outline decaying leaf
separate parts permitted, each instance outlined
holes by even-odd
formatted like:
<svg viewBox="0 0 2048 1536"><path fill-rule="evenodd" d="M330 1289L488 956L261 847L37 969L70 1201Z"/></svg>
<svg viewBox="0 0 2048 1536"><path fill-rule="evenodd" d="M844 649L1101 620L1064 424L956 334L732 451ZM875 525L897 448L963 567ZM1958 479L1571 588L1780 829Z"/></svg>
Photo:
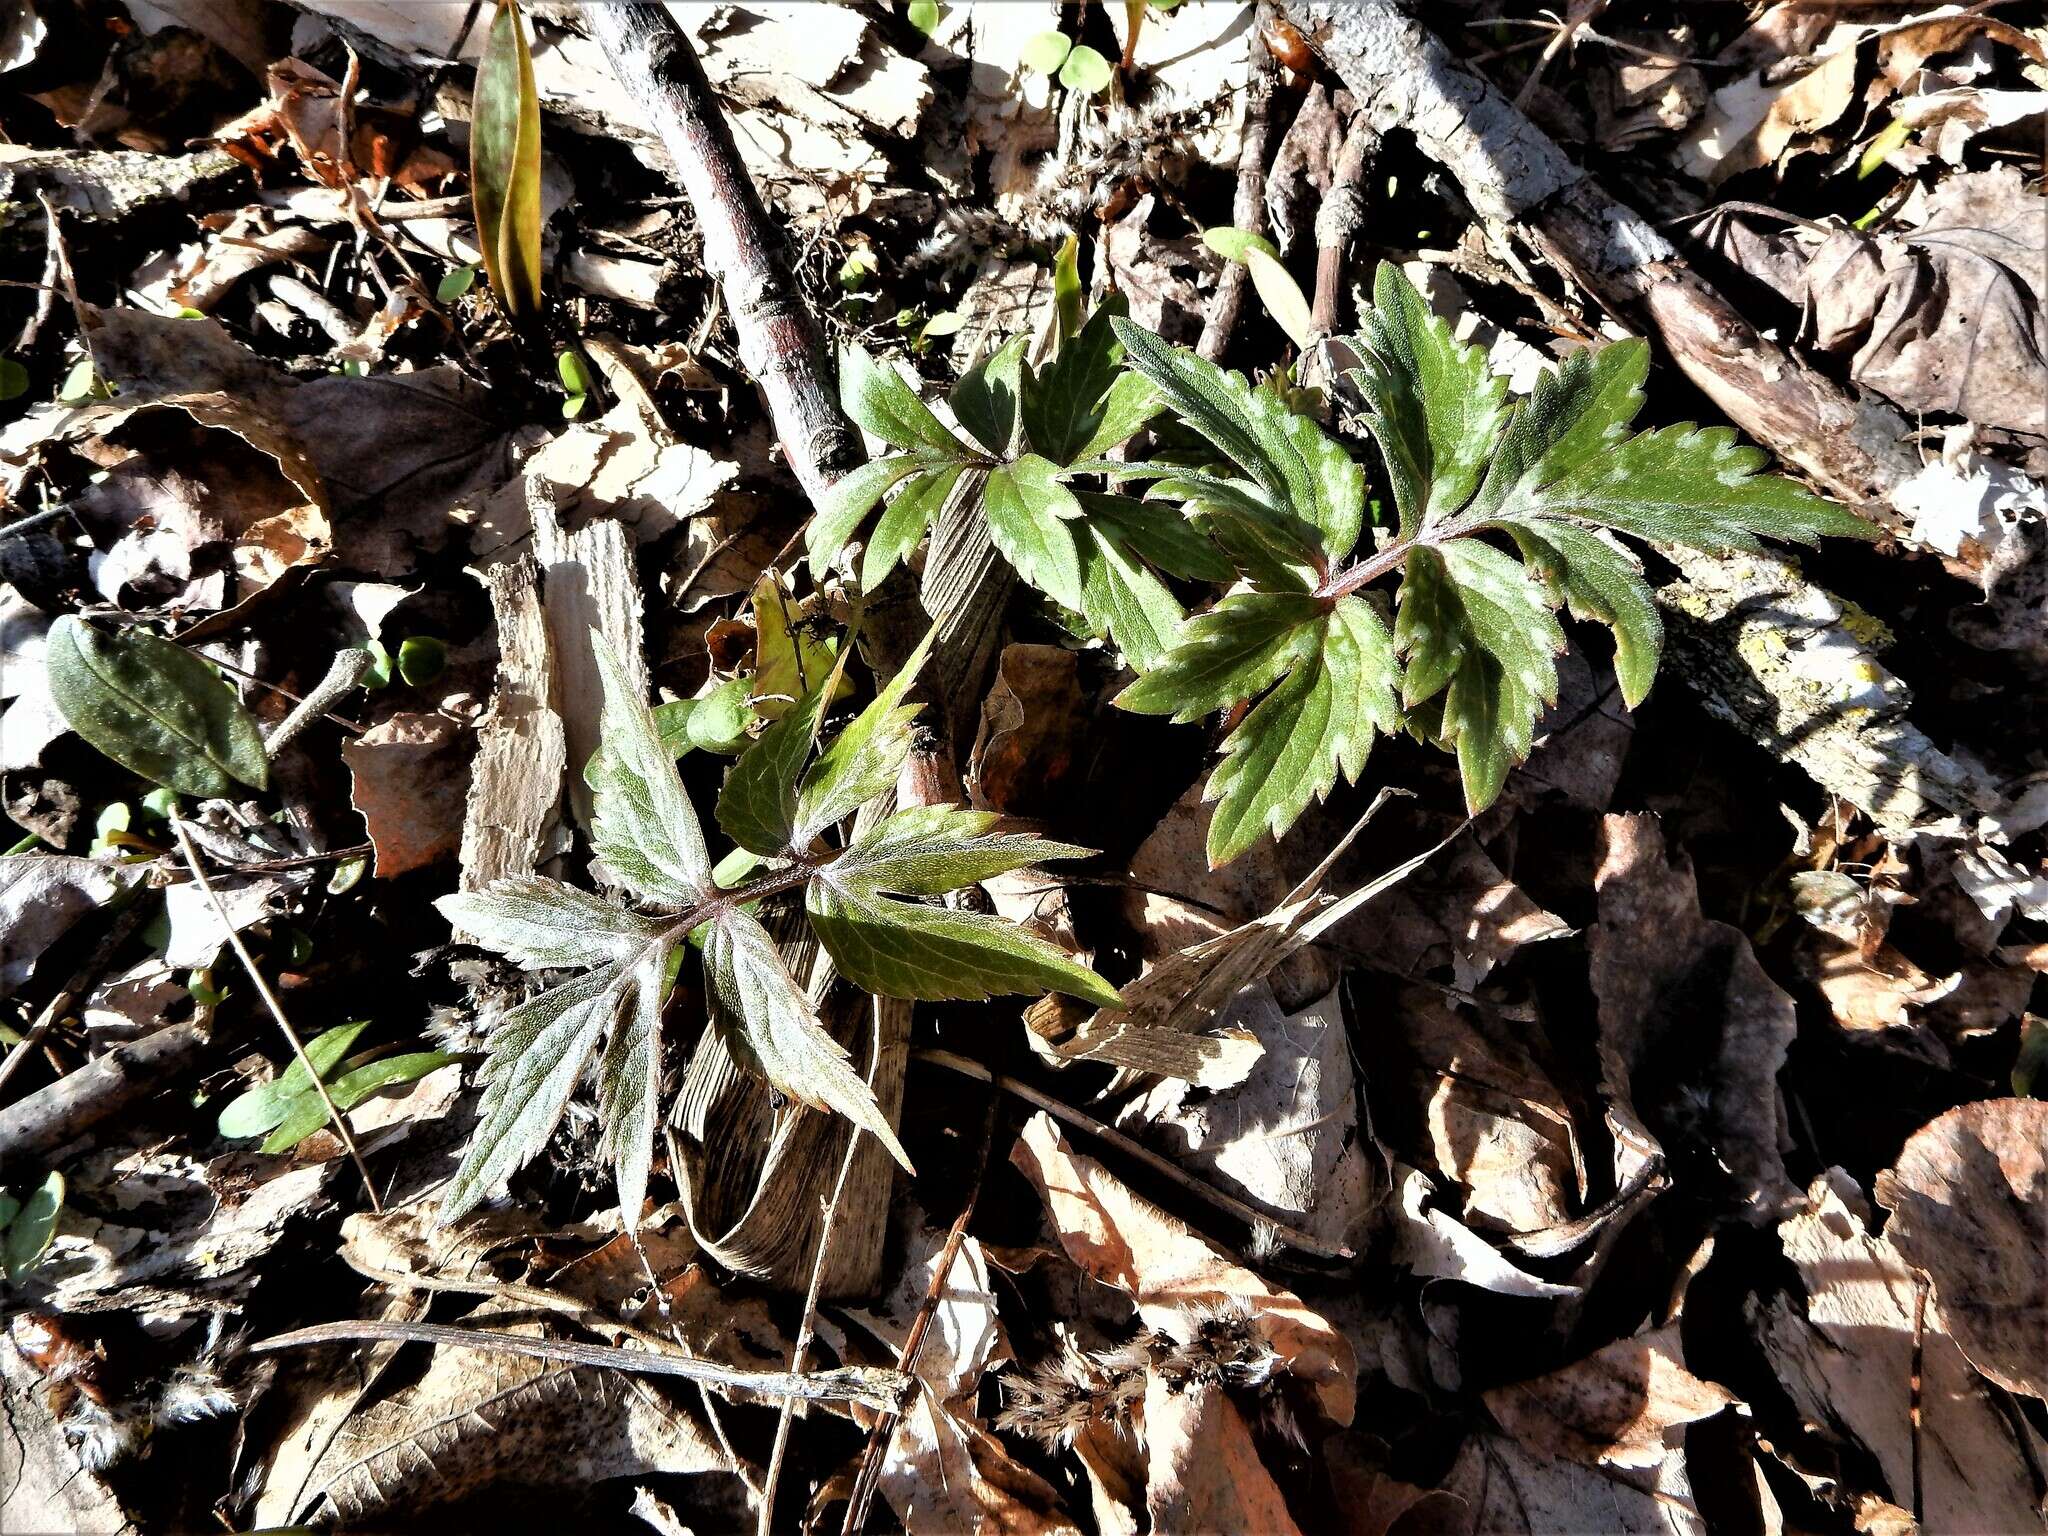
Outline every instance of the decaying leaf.
<svg viewBox="0 0 2048 1536"><path fill-rule="evenodd" d="M1094 1160L1071 1152L1050 1116L1034 1114L1016 1145L1012 1160L1038 1188L1067 1255L1095 1278L1128 1294L1146 1325L1185 1342L1201 1313L1236 1306L1249 1309L1256 1329L1285 1360L1289 1371L1312 1386L1325 1414L1338 1426L1350 1422L1355 1403L1355 1357L1348 1340L1298 1298L1232 1261L1207 1240L1120 1183Z"/></svg>
<svg viewBox="0 0 2048 1536"><path fill-rule="evenodd" d="M1721 1412L1738 1402L1732 1393L1687 1371L1676 1324L1616 1342L1553 1374L1485 1392L1485 1402L1497 1421L1531 1452L1599 1467L1652 1468L1670 1455L1672 1431Z"/></svg>
<svg viewBox="0 0 2048 1536"><path fill-rule="evenodd" d="M1962 1353L1985 1375L2012 1391L2048 1398L2048 1249L2040 1240L2048 1212L2048 1101L2014 1098L1985 1100L1957 1107L1925 1127L1907 1142L1895 1166L1879 1175L1875 1195L1892 1212L1883 1237L1905 1260L1930 1274L1943 1318Z"/></svg>
<svg viewBox="0 0 2048 1536"><path fill-rule="evenodd" d="M1597 877L1601 917L1591 936L1592 986L1599 999L1602 1071L1609 1123L1616 1131L1618 1174L1625 1177L1644 1159L1704 1143L1726 1174L1733 1197L1751 1221L1768 1221L1794 1197L1780 1149L1785 1114L1776 1079L1796 1030L1792 1000L1764 972L1742 932L1702 916L1690 867L1669 857L1658 823L1649 816L1609 816L1606 820L1606 853Z"/></svg>

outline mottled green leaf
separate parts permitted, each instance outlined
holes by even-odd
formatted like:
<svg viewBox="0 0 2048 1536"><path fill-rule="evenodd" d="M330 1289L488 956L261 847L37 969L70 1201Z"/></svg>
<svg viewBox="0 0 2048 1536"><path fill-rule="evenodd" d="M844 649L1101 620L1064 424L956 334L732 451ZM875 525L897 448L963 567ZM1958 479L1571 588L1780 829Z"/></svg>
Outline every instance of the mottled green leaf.
<svg viewBox="0 0 2048 1536"><path fill-rule="evenodd" d="M1237 593L1223 599L1215 608L1186 620L1178 642L1156 667L1146 672L1117 696L1117 706L1139 713L1168 715L1185 723L1257 695L1288 671L1307 661L1322 638L1323 605L1310 595L1289 593Z"/></svg>
<svg viewBox="0 0 2048 1536"><path fill-rule="evenodd" d="M720 827L740 846L764 857L780 857L790 853L797 835L798 780L815 740L836 674L822 678L798 706L770 725L740 758L728 775L715 810Z"/></svg>
<svg viewBox="0 0 2048 1536"><path fill-rule="evenodd" d="M895 784L912 747L911 725L923 706L902 702L931 652L938 631L932 628L872 702L827 745L803 779L794 816L797 847L806 849L817 836Z"/></svg>
<svg viewBox="0 0 2048 1536"><path fill-rule="evenodd" d="M841 549L884 494L898 483L931 467L930 455L902 453L874 459L846 473L829 488L804 532L812 577L822 579Z"/></svg>
<svg viewBox="0 0 2048 1536"><path fill-rule="evenodd" d="M949 395L949 404L960 423L990 455L1004 456L1009 454L1018 423L1022 365L1029 337L1017 336L968 369L960 378Z"/></svg>
<svg viewBox="0 0 2048 1536"><path fill-rule="evenodd" d="M876 591L894 567L914 551L968 466L954 464L923 472L905 483L878 521L862 560L860 580L864 592Z"/></svg>
<svg viewBox="0 0 2048 1536"><path fill-rule="evenodd" d="M45 671L52 697L67 724L90 744L122 766L161 785L198 797L233 796L237 783L261 790L267 786L268 762L256 725L234 694L205 661L184 648L133 628L112 635L99 632L72 615L63 615L50 627Z"/></svg>
<svg viewBox="0 0 2048 1536"><path fill-rule="evenodd" d="M894 447L908 451L922 449L948 459L968 457L968 451L923 402L914 389L892 368L879 363L859 345L850 343L840 349L840 394L843 408L856 423Z"/></svg>

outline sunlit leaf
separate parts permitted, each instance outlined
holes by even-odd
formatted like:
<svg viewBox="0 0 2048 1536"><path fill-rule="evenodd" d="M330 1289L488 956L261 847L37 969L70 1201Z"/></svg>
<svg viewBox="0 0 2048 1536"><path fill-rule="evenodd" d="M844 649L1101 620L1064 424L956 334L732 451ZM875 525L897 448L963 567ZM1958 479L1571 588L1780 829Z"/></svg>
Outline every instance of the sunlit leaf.
<svg viewBox="0 0 2048 1536"><path fill-rule="evenodd" d="M520 321L538 313L542 299L539 99L523 19L514 0L498 0L476 76L470 133L472 200L486 274L507 316Z"/></svg>

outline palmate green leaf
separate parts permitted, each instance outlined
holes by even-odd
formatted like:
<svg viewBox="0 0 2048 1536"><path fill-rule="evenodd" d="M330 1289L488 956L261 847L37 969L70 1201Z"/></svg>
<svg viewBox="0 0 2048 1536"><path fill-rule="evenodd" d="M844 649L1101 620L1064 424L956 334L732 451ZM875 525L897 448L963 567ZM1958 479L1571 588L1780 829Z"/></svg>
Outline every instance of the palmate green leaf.
<svg viewBox="0 0 2048 1536"><path fill-rule="evenodd" d="M756 918L741 909L725 909L710 923L704 946L705 975L716 1021L732 1051L782 1092L817 1109L835 1111L876 1136L907 1171L912 1167L866 1082L853 1068L846 1052L821 1025L807 995L794 981L772 937Z"/></svg>
<svg viewBox="0 0 2048 1536"><path fill-rule="evenodd" d="M1387 462L1403 538L1411 537L1458 510L1470 498L1497 446L1505 412L1506 381L1492 374L1484 351L1456 341L1447 322L1435 315L1398 267L1382 262L1375 277L1374 304L1354 345L1364 364L1353 376L1371 409L1367 422Z"/></svg>
<svg viewBox="0 0 2048 1536"><path fill-rule="evenodd" d="M1614 668L1626 705L1633 710L1647 696L1661 657L1663 634L1661 614L1632 556L1596 531L1558 520L1533 520L1508 528L1526 563L1543 581L1553 603L1563 602L1578 619L1602 622L1612 629L1616 644Z"/></svg>
<svg viewBox="0 0 2048 1536"><path fill-rule="evenodd" d="M806 903L814 931L845 977L878 995L927 1000L981 1000L993 994L1059 991L1108 1007L1121 1006L1120 995L1098 976L1051 945L1002 919L899 899L896 894L931 894L956 873L979 879L1046 858L1079 856L1089 851L1027 838L978 835L975 823L931 817L923 807L886 819L819 871L806 890Z"/></svg>
<svg viewBox="0 0 2048 1536"><path fill-rule="evenodd" d="M1084 603L1080 557L1069 522L1081 518L1081 508L1073 493L1059 482L1059 467L1038 454L1026 454L1013 463L989 471L984 490L984 511L992 541L1023 580L1068 608L1079 611Z"/></svg>
<svg viewBox="0 0 2048 1536"><path fill-rule="evenodd" d="M1078 546L1083 572L1082 613L1097 632L1107 633L1135 668L1141 671L1158 666L1174 643L1185 612L1167 585L1135 555L1132 549L1109 528L1091 519L1079 525Z"/></svg>
<svg viewBox="0 0 2048 1536"><path fill-rule="evenodd" d="M864 592L876 591L892 570L916 548L963 474L970 472L968 465L951 464L924 471L906 481L880 517L863 556L860 579Z"/></svg>
<svg viewBox="0 0 2048 1536"><path fill-rule="evenodd" d="M859 345L849 343L840 350L840 394L842 407L856 423L894 447L906 451L924 450L942 459L968 458L969 452L895 370L879 363Z"/></svg>
<svg viewBox="0 0 2048 1536"><path fill-rule="evenodd" d="M1022 368L1029 337L1018 335L968 369L957 382L947 398L957 420L988 454L1000 457L1009 455L1018 426Z"/></svg>
<svg viewBox="0 0 2048 1536"><path fill-rule="evenodd" d="M836 668L796 705L772 725L743 753L727 777L715 808L720 827L742 848L764 857L783 857L792 850L797 836L798 781L839 674Z"/></svg>
<svg viewBox="0 0 2048 1536"><path fill-rule="evenodd" d="M1252 846L1263 835L1281 836L1313 801L1326 798L1340 773L1354 783L1362 772L1374 734L1396 730L1400 716L1396 700L1397 665L1391 636L1376 612L1361 598L1344 596L1319 619L1301 628L1309 637L1277 686L1254 706L1223 744L1223 758L1208 785L1208 797L1217 801L1206 845L1211 867L1220 867Z"/></svg>
<svg viewBox="0 0 2048 1536"><path fill-rule="evenodd" d="M1496 799L1510 765L1528 756L1541 707L1557 695L1556 654L1564 649L1564 634L1550 610L1548 595L1515 558L1471 539L1436 547L1419 546L1409 554L1395 630L1395 642L1409 656L1402 683L1403 703L1411 709L1446 690L1439 735L1457 753L1468 806L1474 814Z"/></svg>
<svg viewBox="0 0 2048 1536"><path fill-rule="evenodd" d="M1306 417L1291 411L1272 391L1255 388L1244 376L1223 371L1186 349L1170 347L1154 334L1118 317L1110 322L1126 350L1126 363L1152 381L1165 403L1257 484L1270 508L1314 529L1323 568L1348 556L1360 537L1364 509L1363 475L1346 451Z"/></svg>
<svg viewBox="0 0 2048 1536"><path fill-rule="evenodd" d="M1122 294L1112 294L1075 334L1065 342L1041 374L1022 366L1022 422L1030 449L1060 465L1107 451L1136 432L1159 407L1151 389L1116 389L1120 378L1133 377L1122 372L1123 348L1112 325L1128 313L1128 301Z"/></svg>
<svg viewBox="0 0 2048 1536"><path fill-rule="evenodd" d="M619 880L643 900L680 910L703 900L712 890L711 867L701 828L648 705L628 686L600 638L595 648L604 691L600 748L586 765L585 776L594 796L593 850Z"/></svg>
<svg viewBox="0 0 2048 1536"><path fill-rule="evenodd" d="M813 578L821 580L847 541L885 493L901 482L931 469L938 460L928 453L899 453L874 459L846 473L827 490L805 531L807 556Z"/></svg>
<svg viewBox="0 0 2048 1536"><path fill-rule="evenodd" d="M233 796L238 784L265 789L269 764L256 725L234 694L203 659L180 646L135 629L107 635L66 614L50 627L45 673L54 703L72 730L113 761L151 781L197 797Z"/></svg>

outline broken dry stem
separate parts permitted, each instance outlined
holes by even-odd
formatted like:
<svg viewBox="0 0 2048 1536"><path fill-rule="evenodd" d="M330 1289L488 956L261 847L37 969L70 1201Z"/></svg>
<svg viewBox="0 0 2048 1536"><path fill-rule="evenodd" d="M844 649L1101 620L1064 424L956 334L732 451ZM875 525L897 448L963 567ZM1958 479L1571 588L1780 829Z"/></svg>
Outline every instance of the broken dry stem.
<svg viewBox="0 0 2048 1536"><path fill-rule="evenodd" d="M614 1370L631 1375L676 1377L775 1399L793 1399L811 1402L855 1402L886 1411L901 1402L913 1384L903 1373L882 1368L850 1367L806 1375L743 1370L673 1354L534 1337L447 1325L371 1320L348 1320L316 1325L279 1335L251 1346L253 1352L264 1353L343 1342L418 1342L516 1355L569 1365Z"/></svg>

